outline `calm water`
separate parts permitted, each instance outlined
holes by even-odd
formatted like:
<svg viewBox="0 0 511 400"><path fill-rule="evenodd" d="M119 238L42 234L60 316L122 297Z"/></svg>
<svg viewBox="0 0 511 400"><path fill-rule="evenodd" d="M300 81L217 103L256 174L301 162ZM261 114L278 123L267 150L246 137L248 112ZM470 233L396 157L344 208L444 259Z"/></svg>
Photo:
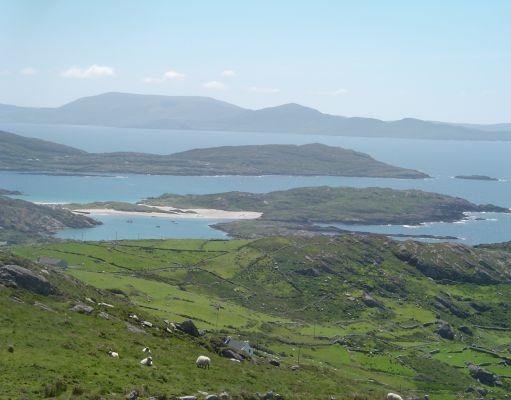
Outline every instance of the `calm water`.
<svg viewBox="0 0 511 400"><path fill-rule="evenodd" d="M28 136L46 139L74 146L90 151L141 151L157 153L170 153L200 147L247 144L284 143L300 144L318 142L350 148L368 153L380 160L404 167L418 169L431 175L434 179L418 180L404 180L367 178L267 176L257 177L190 177L123 175L107 177L80 177L35 175L0 172L0 187L23 191L27 200L46 202L85 202L106 200L133 201L167 192L184 194L189 193L212 193L232 190L264 192L302 186L352 186L357 187L380 186L398 189L415 188L463 197L477 203L491 203L511 208L511 142L482 142L356 138L304 135L177 131L108 128L19 124L0 124L0 129ZM508 215L496 214L488 221L470 221L464 224L428 224L420 228L364 226L360 230L388 233L423 233L464 237L468 243L475 243L511 240L511 219ZM166 226L164 222L160 223L161 228L154 228L152 221L139 220L140 228L137 233L132 225L117 217L103 221L106 225L86 231L85 239L109 239L116 235L133 235L129 237L218 237L222 235L209 227L210 222L192 220L180 222L180 226ZM458 180L451 177L459 174L482 174L500 178L497 182ZM81 238L82 232L66 230L60 236Z"/></svg>

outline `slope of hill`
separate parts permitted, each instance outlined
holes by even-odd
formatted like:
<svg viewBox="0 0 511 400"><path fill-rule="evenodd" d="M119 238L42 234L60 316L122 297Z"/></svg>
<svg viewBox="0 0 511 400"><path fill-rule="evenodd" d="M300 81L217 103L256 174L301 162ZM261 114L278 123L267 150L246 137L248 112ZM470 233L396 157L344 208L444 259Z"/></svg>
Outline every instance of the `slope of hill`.
<svg viewBox="0 0 511 400"><path fill-rule="evenodd" d="M140 153L89 153L69 147L37 139L32 139L0 131L0 170L29 171L63 173L105 173L112 172L179 175L260 175L264 174L299 175L321 175L408 178L415 179L429 176L418 171L393 166L376 160L366 154L337 147L332 147L320 144L311 144L299 146L285 145L228 146L204 149L197 149L169 155L160 155Z"/></svg>
<svg viewBox="0 0 511 400"><path fill-rule="evenodd" d="M246 109L211 98L203 97L141 95L125 93L106 93L100 95L82 98L57 108L32 108L0 105L0 122L11 122L94 125L118 127L161 128L168 129L245 131L298 133L372 137L391 137L468 140L511 140L511 130L508 124L486 127L425 121L409 118L396 121L384 121L368 118L350 118L326 114L313 109L296 104L288 104L256 110Z"/></svg>
<svg viewBox="0 0 511 400"><path fill-rule="evenodd" d="M0 195L0 241L19 242L28 239L33 239L39 236L46 236L66 227L77 228L89 228L101 223L91 218L73 213L65 209L36 204L19 199L14 199Z"/></svg>
<svg viewBox="0 0 511 400"><path fill-rule="evenodd" d="M407 397L452 400L457 398L476 399L486 392L491 398L504 399L511 388L508 346L511 326L511 253L500 250L477 249L456 244L425 244L351 235L340 238L295 238L275 237L254 241L169 240L86 243L59 243L15 248L15 254L36 260L40 255L65 259L71 266L67 273L98 290L61 277L57 284L64 297L36 296L12 289L0 290L0 301L8 305L14 296L22 301L5 308L10 325L0 325L2 347L13 344L14 350L5 366L7 393L18 394L21 387L32 393L60 380L70 393L75 385L89 395L100 391L103 396L144 385L148 395L197 395L198 390L209 392L227 390L237 399L258 399L253 393L271 389L291 399L359 398L382 398L385 392L396 391ZM217 355L216 340L228 335L252 342L256 350L256 362L235 363ZM190 318L206 333L196 340L178 333L166 334L164 319L177 323ZM150 370L138 366L144 344L152 348L156 366ZM67 311L78 301L86 303L86 296L96 300L90 316ZM145 334L127 331L125 323L140 325L128 316L133 313L155 325L144 328ZM198 353L210 356L214 362L210 371L200 371L192 365ZM109 359L105 352L111 348L121 353L118 360ZM54 313L42 310L39 302L55 309ZM267 364L269 359L279 360L280 367ZM113 308L96 306L100 301L112 304ZM59 368L44 368L50 364L58 362ZM41 370L34 376L34 362ZM113 316L105 320L101 312ZM30 354L31 363L23 361Z"/></svg>

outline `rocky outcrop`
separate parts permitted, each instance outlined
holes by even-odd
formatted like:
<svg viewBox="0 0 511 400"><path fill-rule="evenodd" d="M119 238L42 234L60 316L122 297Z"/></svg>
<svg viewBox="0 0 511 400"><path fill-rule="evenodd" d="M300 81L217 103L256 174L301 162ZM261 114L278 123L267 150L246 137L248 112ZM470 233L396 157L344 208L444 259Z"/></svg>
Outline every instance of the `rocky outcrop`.
<svg viewBox="0 0 511 400"><path fill-rule="evenodd" d="M472 363L469 363L467 366L469 370L470 375L481 383L490 386L498 386L502 384L499 377L491 372L483 368Z"/></svg>
<svg viewBox="0 0 511 400"><path fill-rule="evenodd" d="M363 293L362 299L363 303L368 307L373 308L384 308L384 305L372 297L369 293L365 292Z"/></svg>
<svg viewBox="0 0 511 400"><path fill-rule="evenodd" d="M195 324L190 320L186 320L181 323L177 324L177 328L182 331L191 336L195 337L199 337L200 333Z"/></svg>
<svg viewBox="0 0 511 400"><path fill-rule="evenodd" d="M10 287L17 288L22 288L41 295L49 295L56 292L56 288L43 276L36 273L29 269L16 265L2 265L0 268L0 284Z"/></svg>
<svg viewBox="0 0 511 400"><path fill-rule="evenodd" d="M94 310L94 308L88 305L81 303L76 303L71 309L71 311L77 312L81 314L90 315Z"/></svg>
<svg viewBox="0 0 511 400"><path fill-rule="evenodd" d="M454 330L450 324L446 322L441 322L440 326L439 326L437 331L438 335L445 339L449 340L453 340L455 336L455 334Z"/></svg>

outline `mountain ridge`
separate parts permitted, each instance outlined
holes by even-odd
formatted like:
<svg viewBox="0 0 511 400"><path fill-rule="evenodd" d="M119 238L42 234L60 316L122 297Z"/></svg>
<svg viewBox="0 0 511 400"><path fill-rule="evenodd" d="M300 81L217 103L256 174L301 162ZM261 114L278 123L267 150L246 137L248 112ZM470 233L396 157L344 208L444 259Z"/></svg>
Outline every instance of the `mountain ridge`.
<svg viewBox="0 0 511 400"><path fill-rule="evenodd" d="M56 108L34 108L0 104L0 122L9 123L33 123L91 125L127 128L171 129L192 130L213 130L254 132L337 135L342 136L381 137L457 140L511 140L511 124L484 125L458 124L422 120L414 118L405 118L393 121L385 121L373 118L355 117L348 117L323 113L313 108L294 103L290 103L252 110L206 96L177 96L151 95L115 92L110 92L92 96L83 97Z"/></svg>

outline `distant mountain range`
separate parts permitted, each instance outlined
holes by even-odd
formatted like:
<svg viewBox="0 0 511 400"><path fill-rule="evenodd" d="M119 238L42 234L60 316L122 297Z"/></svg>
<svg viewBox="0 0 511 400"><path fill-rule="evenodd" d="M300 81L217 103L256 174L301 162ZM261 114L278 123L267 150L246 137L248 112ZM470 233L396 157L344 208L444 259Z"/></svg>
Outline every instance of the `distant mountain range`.
<svg viewBox="0 0 511 400"><path fill-rule="evenodd" d="M193 150L167 155L127 152L105 153L90 153L70 147L38 139L29 138L0 131L0 170L45 172L54 174L115 173L134 173L145 174L210 176L215 175L299 175L304 176L319 175L365 177L381 177L419 179L429 177L424 173L391 165L378 161L366 154L351 150L319 144L295 145L268 145L226 146Z"/></svg>
<svg viewBox="0 0 511 400"><path fill-rule="evenodd" d="M276 132L302 134L316 134L348 136L467 140L511 140L511 124L481 125L442 123L408 118L395 121L385 121L369 118L339 116L322 113L317 110L292 103L258 110L252 110L207 97L146 95L123 93L107 93L99 95L82 98L57 108L34 108L0 104L0 123L36 123L107 126L112 127L174 129L189 130L212 130L256 132Z"/></svg>

